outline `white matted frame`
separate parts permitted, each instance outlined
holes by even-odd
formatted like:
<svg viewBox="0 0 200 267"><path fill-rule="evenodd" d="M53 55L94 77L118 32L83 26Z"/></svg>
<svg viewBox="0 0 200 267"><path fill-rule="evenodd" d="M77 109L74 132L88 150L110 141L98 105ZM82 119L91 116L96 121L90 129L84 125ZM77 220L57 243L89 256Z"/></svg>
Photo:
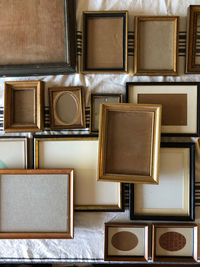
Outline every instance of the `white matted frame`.
<svg viewBox="0 0 200 267"><path fill-rule="evenodd" d="M144 262L148 261L148 225L144 224L139 224L117 223L105 223L104 232L105 233L104 240L104 261L133 261Z"/></svg>
<svg viewBox="0 0 200 267"><path fill-rule="evenodd" d="M26 137L1 137L0 140L0 169L26 169L28 164L28 150L27 143L28 141Z"/></svg>
<svg viewBox="0 0 200 267"><path fill-rule="evenodd" d="M195 143L161 143L160 164L160 174L159 185L155 186L147 185L135 185L130 187L130 218L134 220L165 220L190 221L194 220L194 188L195 166Z"/></svg>
<svg viewBox="0 0 200 267"><path fill-rule="evenodd" d="M196 262L198 259L198 226L195 224L152 224L152 260L155 262Z"/></svg>
<svg viewBox="0 0 200 267"><path fill-rule="evenodd" d="M80 136L70 136L66 137L60 136L34 136L34 168L47 168L51 167L56 168L66 168L71 167L76 170L75 179L75 211L124 211L123 198L123 185L119 183L103 183L97 181L98 146L98 136L92 137L88 135Z"/></svg>
<svg viewBox="0 0 200 267"><path fill-rule="evenodd" d="M146 103L152 104L156 103L159 104L163 104L162 114L163 120L168 121L165 125L162 125L161 130L162 135L167 136L200 136L200 106L199 101L200 83L196 82L135 82L137 83L131 82L126 84L126 102L137 104ZM161 102L157 103L159 97ZM167 97L170 101L166 102ZM142 97L147 99L139 99Z"/></svg>
<svg viewBox="0 0 200 267"><path fill-rule="evenodd" d="M73 199L74 183L73 181L74 173L73 169L53 169L27 170L19 169L5 170L0 170L1 195L0 226L0 239L69 239L73 238Z"/></svg>

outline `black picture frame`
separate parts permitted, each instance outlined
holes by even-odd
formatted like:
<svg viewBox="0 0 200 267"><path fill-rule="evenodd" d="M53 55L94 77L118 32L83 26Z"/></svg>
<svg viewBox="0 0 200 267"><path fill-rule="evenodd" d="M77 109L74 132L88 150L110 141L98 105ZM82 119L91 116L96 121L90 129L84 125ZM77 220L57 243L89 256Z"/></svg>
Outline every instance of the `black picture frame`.
<svg viewBox="0 0 200 267"><path fill-rule="evenodd" d="M128 12L126 11L86 11L88 12L83 12L83 49L82 68L82 72L87 73L92 73L92 72L96 73L101 72L99 73L106 72L115 72L113 73L120 72L127 72L128 68L127 56L128 52L128 45L127 47L128 41L128 30L127 26L128 20ZM88 52L87 54L88 46L88 30L87 32L88 26L88 18L107 18L109 17L113 18L122 17L123 19L123 67L121 68L90 68L87 66L87 62Z"/></svg>
<svg viewBox="0 0 200 267"><path fill-rule="evenodd" d="M195 194L194 190L195 184L195 143L187 142L189 143L182 143L162 142L161 145L161 149L162 147L169 148L189 148L190 150L190 186L189 191L190 189L189 204L189 215L187 216L161 215L137 215L135 214L134 201L135 203L134 194L134 185L132 184L129 185L129 198L130 218L132 220L145 220L174 221L194 221L195 219Z"/></svg>
<svg viewBox="0 0 200 267"><path fill-rule="evenodd" d="M76 8L75 3L77 1L71 0L64 0L64 11L63 9L64 14L65 32L65 36L66 44L65 42L66 59L63 60L63 62L53 63L49 63L27 64L18 64L0 65L0 76L6 77L19 76L45 75L61 74L65 74L72 73L76 72L76 21L75 12ZM1 35L1 29L0 32Z"/></svg>
<svg viewBox="0 0 200 267"><path fill-rule="evenodd" d="M169 133L165 133L161 132L162 137L163 136L184 137L196 137L200 136L200 82L127 82L126 85L126 91L125 102L128 103L129 103L129 86L188 86L196 86L197 88L197 111L196 109L197 114L196 131L195 133L172 133L174 132ZM167 91L166 93L168 93Z"/></svg>

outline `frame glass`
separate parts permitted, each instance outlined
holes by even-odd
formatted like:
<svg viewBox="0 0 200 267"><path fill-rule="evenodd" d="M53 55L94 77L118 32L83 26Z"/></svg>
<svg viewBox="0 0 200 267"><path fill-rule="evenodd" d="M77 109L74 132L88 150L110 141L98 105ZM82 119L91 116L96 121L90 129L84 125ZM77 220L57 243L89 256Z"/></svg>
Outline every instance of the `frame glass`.
<svg viewBox="0 0 200 267"><path fill-rule="evenodd" d="M46 0L41 1L37 0L31 1L21 0L18 2L14 0L1 0L0 21L0 45L1 49L0 54L0 76L17 76L57 74L75 72L76 68L76 54L75 9L75 0L54 0L50 1Z"/></svg>
<svg viewBox="0 0 200 267"><path fill-rule="evenodd" d="M68 129L85 128L85 110L84 95L84 91L82 87L58 87L54 88L49 88L49 95L50 115L50 119L51 123L50 124L52 129Z"/></svg>
<svg viewBox="0 0 200 267"><path fill-rule="evenodd" d="M152 260L155 262L196 262L198 259L198 254L197 250L198 242L198 226L195 224L152 224Z"/></svg>
<svg viewBox="0 0 200 267"><path fill-rule="evenodd" d="M57 168L62 168L71 167L75 169L75 211L124 211L123 194L123 186L119 183L101 183L97 182L97 172L98 150L98 137L93 137L89 135L79 136L65 136L34 136L34 168L48 168L52 167Z"/></svg>
<svg viewBox="0 0 200 267"><path fill-rule="evenodd" d="M13 82L5 82L4 87L4 132L34 132L43 130L44 126L43 101L44 87L44 83L40 81L17 81Z"/></svg>
<svg viewBox="0 0 200 267"><path fill-rule="evenodd" d="M138 224L116 223L105 223L104 250L104 261L133 261L144 262L148 261L148 225L142 224Z"/></svg>
<svg viewBox="0 0 200 267"><path fill-rule="evenodd" d="M178 25L179 17L165 16L135 16L135 42L134 65L134 74L137 75L177 75L178 73L177 68L178 46Z"/></svg>
<svg viewBox="0 0 200 267"><path fill-rule="evenodd" d="M155 186L148 185L130 185L130 219L135 220L158 220L191 221L195 219L194 212L194 193L195 171L195 143L161 143L160 160L159 185Z"/></svg>
<svg viewBox="0 0 200 267"><path fill-rule="evenodd" d="M0 239L59 239L69 239L73 238L73 169L64 169L30 170L14 169L12 170L0 170L1 192L1 200Z"/></svg>
<svg viewBox="0 0 200 267"><path fill-rule="evenodd" d="M161 129L162 135L167 136L200 136L200 106L199 101L200 83L196 82L135 82L137 83L131 82L126 84L126 102L137 104L162 104L162 124Z"/></svg>
<svg viewBox="0 0 200 267"><path fill-rule="evenodd" d="M100 119L99 151L99 161L98 180L103 181L117 181L127 183L144 183L157 184L159 177L158 170L159 160L161 117L161 105L141 105L117 103L113 104L101 104Z"/></svg>
<svg viewBox="0 0 200 267"><path fill-rule="evenodd" d="M28 149L27 145L28 141L26 137L1 137L0 140L0 169L26 169L28 166Z"/></svg>
<svg viewBox="0 0 200 267"><path fill-rule="evenodd" d="M91 94L91 117L90 126L91 132L98 132L99 130L99 122L100 104L103 103L121 103L123 99L123 95L121 94L113 94L109 93L111 94Z"/></svg>
<svg viewBox="0 0 200 267"><path fill-rule="evenodd" d="M83 72L127 72L127 50L128 30L127 26L128 22L128 11L89 11L87 12L83 12L83 55L82 68Z"/></svg>

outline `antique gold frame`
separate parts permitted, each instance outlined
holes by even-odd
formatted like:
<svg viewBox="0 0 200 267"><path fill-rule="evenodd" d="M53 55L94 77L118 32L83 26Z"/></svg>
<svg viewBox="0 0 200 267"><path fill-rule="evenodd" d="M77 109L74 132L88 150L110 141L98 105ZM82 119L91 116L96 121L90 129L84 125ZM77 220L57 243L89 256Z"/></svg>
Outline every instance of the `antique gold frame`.
<svg viewBox="0 0 200 267"><path fill-rule="evenodd" d="M133 262L131 261L143 262L147 262L148 260L148 234L149 226L146 224L139 224L121 223L105 223L104 226L104 260L107 261L128 261ZM144 228L144 256L134 256L126 255L128 256L110 255L108 253L108 230L110 227L125 228Z"/></svg>
<svg viewBox="0 0 200 267"><path fill-rule="evenodd" d="M173 75L178 75L178 27L179 17L175 16L172 17L168 16L136 16L135 19L135 43L134 64L134 75L146 75L151 76L156 75L156 76L160 75L164 76ZM151 69L153 70L145 69L140 69L139 64L139 54L140 46L139 42L140 40L139 36L140 28L139 26L140 22L146 22L149 21L174 21L174 38L173 45L174 43L173 62L173 68L168 70L169 69Z"/></svg>
<svg viewBox="0 0 200 267"><path fill-rule="evenodd" d="M152 258L153 262L197 262L198 258L198 226L195 224L153 224L152 227ZM193 228L193 241L190 242L193 242L193 257L173 256L156 256L156 228Z"/></svg>
<svg viewBox="0 0 200 267"><path fill-rule="evenodd" d="M11 232L0 232L0 239L72 239L73 237L73 220L74 188L74 173L73 169L45 169L35 170L31 169L27 170L19 169L14 169L10 170L6 169L0 169L0 175L24 175L57 175L61 175L66 174L69 178L69 193L67 197L68 199L68 211L69 213L67 217L68 217L68 225L69 231L65 233L66 232Z"/></svg>
<svg viewBox="0 0 200 267"><path fill-rule="evenodd" d="M114 104L101 104L100 117L100 123L99 146L99 150L98 173L98 180L103 181L117 181L127 183L143 183L158 184L159 176L159 157L160 143L161 121L161 109L162 109L160 105L153 105L131 104L118 103ZM142 112L153 113L152 128L152 137L150 147L151 145L150 166L150 175L146 175L130 173L126 174L109 172L110 173L106 173L106 162L107 132L107 119L109 111L116 112Z"/></svg>
<svg viewBox="0 0 200 267"><path fill-rule="evenodd" d="M9 81L4 83L4 131L7 132L34 132L43 130L44 126L44 115L43 106L44 98L43 100L44 88L44 83L41 81L21 81L9 82ZM14 113L15 111L13 105L14 107L14 92L20 90L18 91L34 90L34 97L33 101L34 109L34 114L32 114L34 117L34 122L32 123L26 123L14 122Z"/></svg>

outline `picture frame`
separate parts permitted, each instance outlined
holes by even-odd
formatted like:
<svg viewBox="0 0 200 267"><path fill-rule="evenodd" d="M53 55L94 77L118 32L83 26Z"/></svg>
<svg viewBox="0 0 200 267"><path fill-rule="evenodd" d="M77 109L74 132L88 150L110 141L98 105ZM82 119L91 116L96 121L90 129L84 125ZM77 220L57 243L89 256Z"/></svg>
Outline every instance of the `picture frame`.
<svg viewBox="0 0 200 267"><path fill-rule="evenodd" d="M191 5L188 7L187 24L187 38L186 57L186 73L200 73L200 62L198 48L198 20L200 13L200 6L198 5Z"/></svg>
<svg viewBox="0 0 200 267"><path fill-rule="evenodd" d="M127 58L128 32L128 11L84 11L83 14L83 51L82 68L82 72L87 73L96 73L103 72L107 73L109 72L116 73L127 72L128 68Z"/></svg>
<svg viewBox="0 0 200 267"><path fill-rule="evenodd" d="M117 181L127 183L144 183L157 184L159 179L158 169L159 163L159 159L161 116L161 105L147 105L116 103L109 104L101 103L100 118L99 147L98 178L99 181Z"/></svg>
<svg viewBox="0 0 200 267"><path fill-rule="evenodd" d="M153 262L196 262L198 259L198 226L195 224L152 224L152 258Z"/></svg>
<svg viewBox="0 0 200 267"><path fill-rule="evenodd" d="M144 224L117 223L105 223L104 228L104 258L105 261L127 261L148 262L148 225Z"/></svg>
<svg viewBox="0 0 200 267"><path fill-rule="evenodd" d="M86 127L85 116L85 109L84 88L82 87L53 87L48 89L49 96L50 116L50 125L51 129L69 129L84 128Z"/></svg>
<svg viewBox="0 0 200 267"><path fill-rule="evenodd" d="M0 169L27 169L28 167L28 138L26 137L19 137L8 136L4 137L0 137Z"/></svg>
<svg viewBox="0 0 200 267"><path fill-rule="evenodd" d="M160 75L164 76L173 75L178 75L178 29L179 17L175 16L135 16L135 42L134 65L134 75L142 75L149 76L153 75L157 76Z"/></svg>
<svg viewBox="0 0 200 267"><path fill-rule="evenodd" d="M31 1L29 3L25 0L21 0L19 4L14 1L10 1L9 6L6 0L3 0L1 4L1 16L0 23L1 27L0 34L1 59L0 64L0 76L6 77L17 76L44 75L63 74L76 72L76 34L75 29L76 25L75 14L75 1L71 0L52 1L44 0L42 6L39 0ZM7 32L11 32L8 36Z"/></svg>
<svg viewBox="0 0 200 267"><path fill-rule="evenodd" d="M77 136L72 135L64 136L60 135L52 136L40 136L34 135L34 153L33 157L34 161L34 168L47 168L51 167L58 168L65 168L69 166L73 167L76 171L75 176L75 211L96 211L94 212L103 211L120 212L124 211L124 194L123 185L119 183L101 183L97 181L98 141L98 135L75 135Z"/></svg>
<svg viewBox="0 0 200 267"><path fill-rule="evenodd" d="M194 198L195 168L195 143L165 143L161 143L160 158L160 168L159 185L153 187L149 185L130 185L130 220L150 220L183 221L194 221L195 217Z"/></svg>
<svg viewBox="0 0 200 267"><path fill-rule="evenodd" d="M44 126L44 112L43 108L44 102L44 83L41 81L9 81L4 83L4 132L34 132L43 130Z"/></svg>
<svg viewBox="0 0 200 267"><path fill-rule="evenodd" d="M161 132L162 136L192 136L196 137L200 135L200 110L199 106L200 96L199 92L200 90L200 83L196 82L127 82L126 85L126 102L137 104L140 103L158 104L162 104L162 123Z"/></svg>
<svg viewBox="0 0 200 267"><path fill-rule="evenodd" d="M25 170L19 169L7 170L0 170L1 188L1 214L0 239L69 239L73 238L73 178L74 173L73 169L55 169Z"/></svg>
<svg viewBox="0 0 200 267"><path fill-rule="evenodd" d="M99 129L99 118L100 108L100 104L105 102L106 103L119 103L123 102L123 95L121 94L103 93L104 94L94 93L92 94L91 95L91 111L90 122L90 126L91 132L98 133Z"/></svg>

